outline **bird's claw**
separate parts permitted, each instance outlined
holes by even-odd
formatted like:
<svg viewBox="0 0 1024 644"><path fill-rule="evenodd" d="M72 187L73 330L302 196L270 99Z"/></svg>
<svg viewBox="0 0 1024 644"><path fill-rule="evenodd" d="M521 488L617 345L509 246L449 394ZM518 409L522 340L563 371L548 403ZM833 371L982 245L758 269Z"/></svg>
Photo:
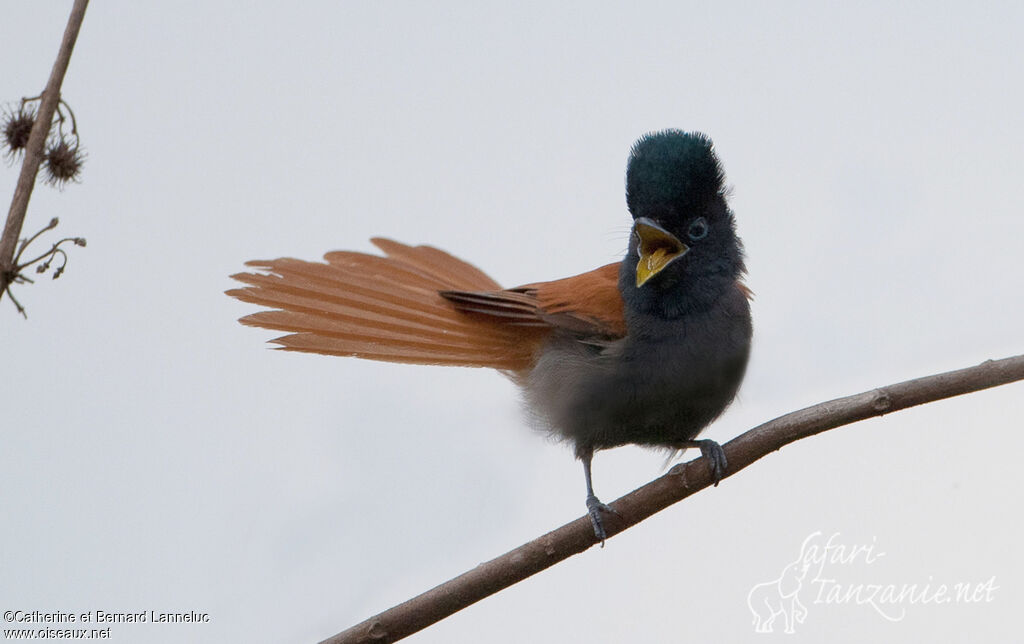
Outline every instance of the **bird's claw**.
<svg viewBox="0 0 1024 644"><path fill-rule="evenodd" d="M621 516L614 508L602 502L594 495L589 495L586 500L589 515L594 531L595 537L600 540L602 548L607 536L603 524L601 516L602 512Z"/></svg>
<svg viewBox="0 0 1024 644"><path fill-rule="evenodd" d="M723 448L716 441L709 439L692 441L692 446L700 448L702 457L708 459L714 485L716 487L724 476L728 466L727 459Z"/></svg>

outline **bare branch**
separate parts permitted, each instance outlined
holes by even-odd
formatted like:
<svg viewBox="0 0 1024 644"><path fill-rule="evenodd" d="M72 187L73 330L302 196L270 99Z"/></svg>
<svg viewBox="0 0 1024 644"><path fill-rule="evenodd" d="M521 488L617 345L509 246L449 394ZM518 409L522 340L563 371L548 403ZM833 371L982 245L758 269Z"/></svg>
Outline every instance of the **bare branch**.
<svg viewBox="0 0 1024 644"><path fill-rule="evenodd" d="M54 114L61 100L61 87L89 0L75 0L58 54L41 101L26 149L18 181L0 242L0 298L16 273L12 261L15 250L23 225L32 192L44 154L44 146L50 131Z"/></svg>
<svg viewBox="0 0 1024 644"><path fill-rule="evenodd" d="M977 366L907 381L819 404L785 415L748 431L724 445L729 465L726 476L730 476L789 443L854 422L919 405L1024 379L1024 355L994 361L990 360ZM484 598L591 547L597 542L589 518L582 517L346 630L326 640L321 644L345 644L394 642L418 631ZM702 458L674 467L665 475L620 498L612 504L620 516L606 515L606 528L609 538L712 484L711 472Z"/></svg>

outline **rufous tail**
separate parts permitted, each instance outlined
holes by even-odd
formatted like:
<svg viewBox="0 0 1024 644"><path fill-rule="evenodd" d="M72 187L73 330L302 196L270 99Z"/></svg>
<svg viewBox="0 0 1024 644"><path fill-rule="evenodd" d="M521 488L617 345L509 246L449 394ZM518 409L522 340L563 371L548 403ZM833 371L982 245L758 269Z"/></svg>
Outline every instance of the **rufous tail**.
<svg viewBox="0 0 1024 644"><path fill-rule="evenodd" d="M378 237L371 241L386 254L382 256L340 250L324 255L325 262L309 262L290 258L251 261L246 264L263 272L235 274L231 277L248 285L226 292L234 298L275 309L255 313L239 319L241 323L290 333L272 340L286 350L355 357L405 363L486 367L517 372L529 368L542 331L499 324L457 310L439 291L495 291L502 288L479 269L436 248L425 246L409 246Z"/></svg>

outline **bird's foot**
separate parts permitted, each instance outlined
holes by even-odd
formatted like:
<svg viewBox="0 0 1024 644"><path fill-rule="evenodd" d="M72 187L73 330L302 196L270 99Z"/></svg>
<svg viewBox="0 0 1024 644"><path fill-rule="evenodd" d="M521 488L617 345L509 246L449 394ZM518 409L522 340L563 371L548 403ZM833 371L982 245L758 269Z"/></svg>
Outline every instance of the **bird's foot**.
<svg viewBox="0 0 1024 644"><path fill-rule="evenodd" d="M708 459L714 484L714 486L717 486L725 474L728 464L724 450L716 441L709 439L688 441L685 445L687 447L695 447L700 449L703 458Z"/></svg>
<svg viewBox="0 0 1024 644"><path fill-rule="evenodd" d="M618 512L608 505L600 501L595 495L591 494L586 498L586 504L596 538L600 540L602 548L607 535L603 525L601 513L608 513L620 516Z"/></svg>

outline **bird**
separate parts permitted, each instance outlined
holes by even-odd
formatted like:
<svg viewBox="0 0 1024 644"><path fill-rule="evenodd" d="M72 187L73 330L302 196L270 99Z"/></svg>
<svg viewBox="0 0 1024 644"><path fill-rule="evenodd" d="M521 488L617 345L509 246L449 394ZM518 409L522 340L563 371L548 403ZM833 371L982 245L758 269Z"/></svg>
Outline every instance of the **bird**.
<svg viewBox="0 0 1024 644"><path fill-rule="evenodd" d="M271 341L280 349L401 363L494 368L520 386L528 413L543 429L571 446L584 471L587 512L596 538L603 545L607 534L603 515L617 512L595 495L591 468L594 452L630 444L665 450L671 455L696 447L707 460L716 486L728 470L724 449L713 440L696 437L734 401L746 370L752 341L751 290L746 286L744 251L727 198L724 172L710 138L703 133L669 129L644 134L630 149L626 170L626 207L633 220L624 259L568 278L504 288L475 266L431 245L412 246L379 237L370 240L384 255L347 251L328 252L321 263L289 258L246 262L254 271L231 276L246 285L226 292L239 300L269 308L240 318L240 323L288 333Z"/></svg>

